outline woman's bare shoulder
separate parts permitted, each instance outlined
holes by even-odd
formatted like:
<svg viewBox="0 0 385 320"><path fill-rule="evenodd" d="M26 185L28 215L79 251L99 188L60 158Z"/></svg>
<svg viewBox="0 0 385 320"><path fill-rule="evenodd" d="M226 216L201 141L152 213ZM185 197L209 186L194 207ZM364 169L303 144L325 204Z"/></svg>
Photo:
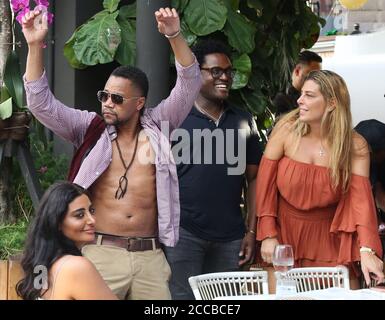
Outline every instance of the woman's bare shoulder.
<svg viewBox="0 0 385 320"><path fill-rule="evenodd" d="M53 276L60 271L61 277L69 278L75 275L87 273L95 268L91 262L86 258L82 256L70 255L65 255L54 262L50 271Z"/></svg>
<svg viewBox="0 0 385 320"><path fill-rule="evenodd" d="M92 270L95 269L94 265L86 258L82 256L79 256L71 255L69 256L65 256L67 257L65 262L63 266L66 270L66 271L79 273L80 272L86 272L92 269Z"/></svg>
<svg viewBox="0 0 385 320"><path fill-rule="evenodd" d="M287 121L282 121L282 120L277 123L272 132L267 143L264 154L268 158L274 160L278 160L284 156L286 145L290 145L290 143L293 139L293 127L294 123Z"/></svg>
<svg viewBox="0 0 385 320"><path fill-rule="evenodd" d="M277 123L274 127L270 136L270 139L275 138L282 139L285 137L286 137L293 132L294 125L294 121L287 120L283 119L277 122Z"/></svg>

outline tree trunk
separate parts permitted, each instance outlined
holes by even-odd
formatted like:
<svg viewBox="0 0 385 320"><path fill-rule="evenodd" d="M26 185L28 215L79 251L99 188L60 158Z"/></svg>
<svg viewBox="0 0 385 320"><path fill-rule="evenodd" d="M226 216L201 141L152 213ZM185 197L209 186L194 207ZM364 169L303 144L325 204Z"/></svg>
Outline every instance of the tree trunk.
<svg viewBox="0 0 385 320"><path fill-rule="evenodd" d="M0 223L10 223L14 221L14 217L11 199L11 188L12 158L4 158L0 160ZM12 36L12 18L9 0L0 0L0 75L0 86L3 86L3 76L4 68L8 55L12 48L13 37Z"/></svg>
<svg viewBox="0 0 385 320"><path fill-rule="evenodd" d="M4 68L8 54L12 48L12 18L9 0L0 0L0 18L1 16L0 23L0 86L3 82L3 76Z"/></svg>

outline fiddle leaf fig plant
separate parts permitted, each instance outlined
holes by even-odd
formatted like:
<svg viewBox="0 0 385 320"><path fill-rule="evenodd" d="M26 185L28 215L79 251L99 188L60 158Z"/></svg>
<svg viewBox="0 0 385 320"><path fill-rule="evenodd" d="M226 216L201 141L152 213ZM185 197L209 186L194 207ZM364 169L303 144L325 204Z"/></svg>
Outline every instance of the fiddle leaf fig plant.
<svg viewBox="0 0 385 320"><path fill-rule="evenodd" d="M104 10L96 14L85 23L77 28L72 36L65 44L64 53L70 65L74 68L81 69L90 66L112 62L114 59L123 65L134 64L135 60L136 31L135 20L136 14L135 10L136 4L121 6L118 11L119 0L104 0L103 3Z"/></svg>

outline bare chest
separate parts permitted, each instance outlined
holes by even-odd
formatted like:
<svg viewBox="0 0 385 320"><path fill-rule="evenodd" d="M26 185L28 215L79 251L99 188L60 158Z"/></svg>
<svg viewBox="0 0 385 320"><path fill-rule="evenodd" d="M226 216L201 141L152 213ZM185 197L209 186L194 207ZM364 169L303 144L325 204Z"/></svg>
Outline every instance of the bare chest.
<svg viewBox="0 0 385 320"><path fill-rule="evenodd" d="M102 176L101 178L107 182L115 180L119 177L126 176L128 184L134 184L139 188L141 183L147 184L145 183L155 179L155 153L147 136L142 131L138 138L137 147L133 143L129 144L122 141L117 144L115 139L112 144L112 160L110 165Z"/></svg>
<svg viewBox="0 0 385 320"><path fill-rule="evenodd" d="M106 170L92 186L92 193L100 195L109 198L115 198L115 194L119 187L125 187L127 190L128 198L142 197L145 193L154 192L155 190L156 172L155 167L155 153L147 136L146 136L142 130L138 140L137 146L135 148L135 142L127 143L121 138L117 145L116 140L112 141L112 159L110 164Z"/></svg>

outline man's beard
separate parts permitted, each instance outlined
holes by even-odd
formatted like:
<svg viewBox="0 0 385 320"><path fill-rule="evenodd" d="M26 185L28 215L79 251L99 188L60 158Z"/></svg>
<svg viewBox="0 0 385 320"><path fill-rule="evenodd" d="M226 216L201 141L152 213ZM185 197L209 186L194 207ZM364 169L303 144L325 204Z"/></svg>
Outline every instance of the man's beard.
<svg viewBox="0 0 385 320"><path fill-rule="evenodd" d="M103 116L103 119L106 125L112 125L116 127L119 127L125 124L129 121L128 119L124 120L120 120L118 116L115 114L114 113L115 118L116 119L111 122L107 122L105 118Z"/></svg>

